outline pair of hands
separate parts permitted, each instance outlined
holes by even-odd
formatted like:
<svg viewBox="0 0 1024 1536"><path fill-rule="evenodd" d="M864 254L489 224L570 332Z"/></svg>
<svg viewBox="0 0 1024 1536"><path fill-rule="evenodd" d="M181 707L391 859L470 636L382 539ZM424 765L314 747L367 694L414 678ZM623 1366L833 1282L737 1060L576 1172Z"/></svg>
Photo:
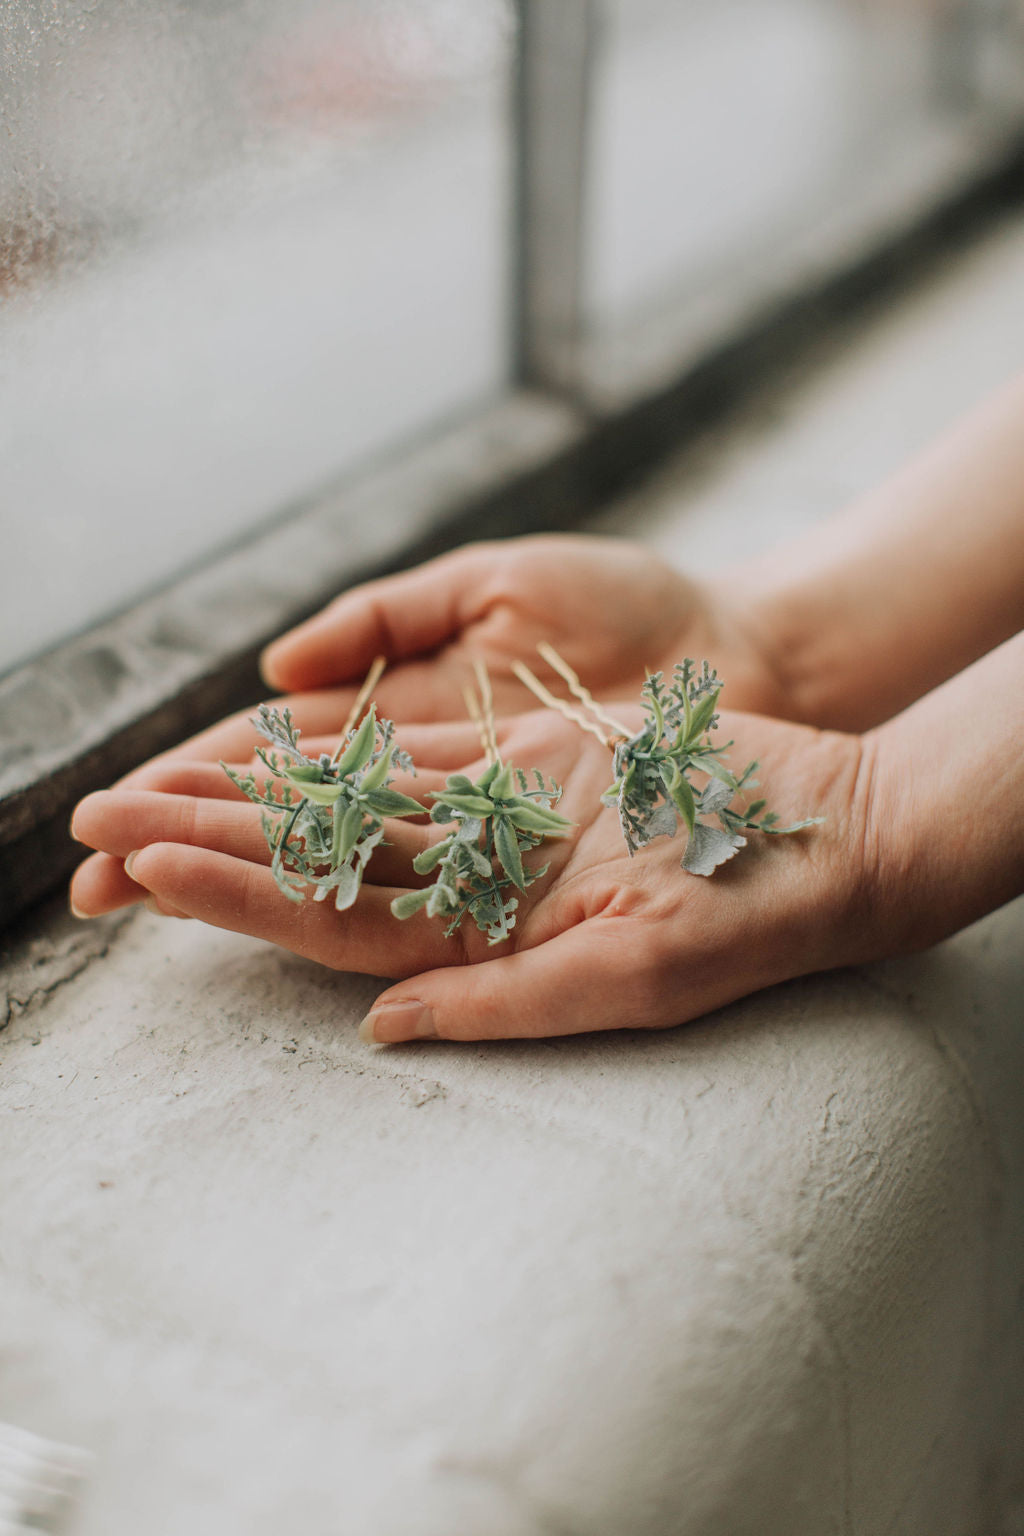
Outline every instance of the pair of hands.
<svg viewBox="0 0 1024 1536"><path fill-rule="evenodd" d="M258 809L244 800L218 765L221 758L244 772L258 740L246 714L225 721L80 803L72 822L74 836L98 851L76 871L70 898L77 914L90 917L145 898L157 910L265 938L331 967L404 978L378 998L363 1034L382 1043L429 1037L474 1039L676 1024L763 986L868 954L865 777L862 739L744 713L722 715L734 767L756 757L764 793L785 820L822 814L824 825L789 839L759 839L708 880L681 871L682 842L661 838L631 860L614 813L599 802L612 776L608 749L554 714L540 710L511 671L516 659L534 666L536 641L547 639L620 716L636 701L647 670L670 669L682 656L708 657L726 679L725 703L785 716L788 703L740 616L639 548L584 538L534 538L503 545L473 545L409 573L352 591L268 649L263 665L269 685L285 689L308 755L331 750L372 656L383 652L392 663L375 693L380 713L397 721L399 742L416 760L419 776L393 786L420 799L455 771L477 776L484 766L475 729L465 720L462 693L476 656L486 661L494 689L502 759L542 771L565 786L559 810L576 824L570 837L543 845L549 872L523 895L512 940L494 949L467 923L452 940L422 912L400 924L389 913L391 899L418 883L410 862L440 831L428 822L389 822L389 846L377 849L355 908L339 915L329 903L289 903L273 883Z"/></svg>

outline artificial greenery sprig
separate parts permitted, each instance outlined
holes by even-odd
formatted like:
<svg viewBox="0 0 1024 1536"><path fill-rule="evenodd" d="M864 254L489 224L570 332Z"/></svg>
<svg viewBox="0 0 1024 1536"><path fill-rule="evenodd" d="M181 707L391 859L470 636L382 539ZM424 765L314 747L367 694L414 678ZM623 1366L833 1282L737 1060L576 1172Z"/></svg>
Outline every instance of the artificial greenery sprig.
<svg viewBox="0 0 1024 1536"><path fill-rule="evenodd" d="M522 665L516 672L542 701L598 736L612 750L614 779L601 801L616 808L630 856L660 835L675 836L681 821L689 834L681 865L690 873L707 876L747 844L743 831L754 830L776 835L790 834L822 820L813 816L782 828L775 812L766 811L764 798L739 808L733 803L739 792L757 787L755 760L737 776L721 761L732 742L715 746L710 738L718 723L717 705L723 682L705 661L698 672L689 657L675 667L669 684L661 672L649 675L642 689L647 714L641 730L631 734L598 706L568 665L548 646L537 648L568 683L571 692L600 724L590 719L576 707L556 698ZM692 773L708 776L703 788L694 787ZM717 817L718 826L700 818Z"/></svg>
<svg viewBox="0 0 1024 1536"><path fill-rule="evenodd" d="M529 776L511 763L503 764L497 749L489 684L482 667L478 667L480 702L467 692L467 705L478 726L489 764L475 781L465 774L450 774L443 790L430 793L435 802L430 813L433 822L452 825L452 832L414 858L414 868L421 876L437 870L433 884L397 897L390 906L394 915L402 920L423 909L428 916L446 919L445 937L453 935L466 916L471 916L492 945L506 940L515 926L518 898L513 892L523 892L550 867L526 867L523 858L546 838L566 836L574 825L551 808L561 796L561 787L532 769L533 788Z"/></svg>
<svg viewBox="0 0 1024 1536"><path fill-rule="evenodd" d="M754 830L776 835L788 834L819 822L821 818L807 818L786 827L780 826L777 814L766 810L763 797L737 809L733 799L742 791L757 787L755 760L737 776L721 761L732 742L714 746L710 738L718 723L717 705L723 684L705 660L699 672L689 657L675 667L672 680L666 683L661 672L648 676L642 690L648 714L640 731L615 745L613 763L614 781L602 798L617 809L626 842L631 855L659 835L674 836L681 820L689 835L681 866L694 874L709 875L747 844L742 831ZM709 776L703 789L695 789L691 776L695 771ZM718 826L698 818L717 817Z"/></svg>
<svg viewBox="0 0 1024 1536"><path fill-rule="evenodd" d="M500 761L492 762L476 781L463 774L450 775L443 791L434 792L435 803L430 812L433 822L454 825L450 834L415 857L413 866L419 875L437 871L432 885L397 897L390 907L396 917L404 919L423 908L429 916L447 919L446 936L451 936L469 914L492 945L506 940L515 925L518 899L513 890L523 892L547 871L548 865L527 868L522 857L548 837L562 837L569 833L573 824L551 809L561 795L560 787L534 770L535 788L523 771Z"/></svg>
<svg viewBox="0 0 1024 1536"><path fill-rule="evenodd" d="M427 807L388 787L396 771L415 772L411 759L394 741L394 725L388 720L378 720L372 704L357 727L355 721L383 666L376 662L347 722L337 752L311 759L302 752L291 712L262 705L252 723L271 745L255 751L270 773L260 786L253 771L241 776L224 763L220 765L245 796L262 807L262 827L272 856L271 871L281 891L292 901L301 901L309 888L319 902L333 892L336 909L345 910L356 901L367 862L384 837L383 818L423 814Z"/></svg>

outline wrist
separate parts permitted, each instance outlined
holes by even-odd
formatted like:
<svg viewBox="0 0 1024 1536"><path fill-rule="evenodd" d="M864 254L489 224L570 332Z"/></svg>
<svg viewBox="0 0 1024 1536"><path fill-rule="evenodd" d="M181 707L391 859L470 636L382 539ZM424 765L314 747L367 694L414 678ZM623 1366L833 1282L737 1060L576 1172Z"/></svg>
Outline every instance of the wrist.
<svg viewBox="0 0 1024 1536"><path fill-rule="evenodd" d="M779 602L774 592L740 574L734 584L732 576L723 576L720 585L728 590L721 592L710 582L696 584L701 609L707 617L706 655L725 680L723 702L727 708L753 712L778 719L815 724L820 723L804 707L801 685L806 648L803 637L806 627L800 620L798 607Z"/></svg>
<svg viewBox="0 0 1024 1536"><path fill-rule="evenodd" d="M854 604L844 586L813 573L788 570L775 555L730 573L725 609L751 657L756 659L773 715L822 729L856 733L865 731L887 718L907 700L891 687L897 672L890 649L874 644L877 635L885 631L886 607L883 596L877 595L872 606Z"/></svg>
<svg viewBox="0 0 1024 1536"><path fill-rule="evenodd" d="M934 944L1024 892L1024 824L1018 811L1024 797L1024 764L1019 747L1024 735L1024 707L1019 684L1024 648L1024 632L865 737L876 761L867 824L869 846L875 848L873 882L887 935L885 953L908 952Z"/></svg>

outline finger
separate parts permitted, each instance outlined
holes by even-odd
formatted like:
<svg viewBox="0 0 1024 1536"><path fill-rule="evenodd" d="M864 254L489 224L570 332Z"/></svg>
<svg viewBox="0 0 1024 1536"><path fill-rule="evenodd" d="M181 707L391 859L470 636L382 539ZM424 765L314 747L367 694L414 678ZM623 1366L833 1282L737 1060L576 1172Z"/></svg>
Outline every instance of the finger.
<svg viewBox="0 0 1024 1536"><path fill-rule="evenodd" d="M385 1044L428 1038L467 1040L531 1038L633 1027L660 1027L693 1016L668 988L660 987L638 973L637 955L643 952L643 932L636 920L600 918L588 921L534 947L451 971L440 969L417 977L380 995L359 1031L365 1040Z"/></svg>
<svg viewBox="0 0 1024 1536"><path fill-rule="evenodd" d="M145 765L115 787L118 793L124 790L143 791L208 799L222 799L244 804L249 800L227 774L223 764L176 759L155 761ZM397 772L387 786L420 801L430 793L443 789L447 776L444 772L421 768L418 764L416 773ZM240 778L252 772L261 791L269 778L273 789L275 781L264 763L259 758L246 763L227 764ZM462 762L452 756L452 764Z"/></svg>
<svg viewBox="0 0 1024 1536"><path fill-rule="evenodd" d="M458 718L437 723L400 723L396 730L396 743L411 755L417 768L467 771L464 765L473 764L478 758L480 772L484 765L481 755L480 738L476 727L467 719Z"/></svg>
<svg viewBox="0 0 1024 1536"><path fill-rule="evenodd" d="M245 802L245 797L219 763L181 759L159 759L146 764L121 781L117 787L118 791L127 789L174 795ZM262 771L267 778L271 775L264 765L257 759L251 762L228 764L232 771L243 777L251 771Z"/></svg>
<svg viewBox="0 0 1024 1536"><path fill-rule="evenodd" d="M120 782L127 785L134 781L135 776L154 764L163 764L183 758L193 760L246 762L252 757L256 746L268 744L252 722L259 705L255 705L226 718L191 737L128 774ZM307 736L332 736L331 752L337 746L339 733L346 718L353 690L335 689L308 693L295 697L285 696L271 702L281 712L288 708L298 729Z"/></svg>
<svg viewBox="0 0 1024 1536"><path fill-rule="evenodd" d="M206 799L134 789L118 789L97 792L84 798L76 808L72 821L72 835L80 842L123 860L132 852L154 841L206 845L254 862L269 863L270 857L257 810L245 801Z"/></svg>
<svg viewBox="0 0 1024 1536"><path fill-rule="evenodd" d="M479 733L469 720L460 719L435 723L403 723L401 716L393 742L412 757L416 768L470 771L466 766L479 759L479 771L483 770ZM300 745L307 756L316 760L323 751L333 754L339 740L335 737L302 737ZM390 718L390 712L380 706L378 713Z"/></svg>
<svg viewBox="0 0 1024 1536"><path fill-rule="evenodd" d="M76 839L119 860L153 843L179 843L208 849L254 863L269 865L272 857L258 810L246 801L209 800L142 790L101 791L85 798L76 809L71 830ZM435 824L388 819L385 823L386 841L376 847L365 877L376 884L420 885L411 868L413 859L443 834ZM113 881L115 888L123 889L122 882ZM135 893L128 900L141 899Z"/></svg>
<svg viewBox="0 0 1024 1536"><path fill-rule="evenodd" d="M72 875L69 892L71 911L76 917L87 918L95 917L145 900L149 892L128 876L124 868L123 860L102 852L90 854Z"/></svg>
<svg viewBox="0 0 1024 1536"><path fill-rule="evenodd" d="M233 716L138 767L118 781L118 788L160 788L168 792L237 795L236 789L223 789L215 775L220 774L227 786L231 784L218 765L224 760L243 774L251 770L259 777L267 774L265 764L254 755L255 747L269 744L250 722L255 709ZM403 726L396 735L395 742L413 757L417 769L443 768L452 772L479 757L479 736L471 722L458 719L442 726ZM300 744L306 756L316 760L324 751L334 755L345 716L338 701L345 696L335 691L279 700L277 708L290 708L302 735ZM195 764L204 762L214 770L205 779L197 775L190 780ZM182 780L176 780L175 773L185 764ZM330 732L324 732L324 716L328 716ZM415 795L415 789L405 788L404 792ZM188 782L196 784L194 790L185 787Z"/></svg>
<svg viewBox="0 0 1024 1536"><path fill-rule="evenodd" d="M481 610L478 573L493 563L493 548L474 544L406 572L363 585L341 595L318 614L272 643L264 652L260 667L270 687L295 690L321 687L344 681L358 683L377 654L396 661L431 651L458 634Z"/></svg>
<svg viewBox="0 0 1024 1536"><path fill-rule="evenodd" d="M404 892L402 887L363 886L355 906L339 914L330 902L291 902L283 897L269 869L207 849L162 842L140 850L132 862L133 876L163 903L214 926L264 939L335 969L379 975L407 975L462 960L462 946L445 939L440 923L398 922L390 913L390 901Z"/></svg>

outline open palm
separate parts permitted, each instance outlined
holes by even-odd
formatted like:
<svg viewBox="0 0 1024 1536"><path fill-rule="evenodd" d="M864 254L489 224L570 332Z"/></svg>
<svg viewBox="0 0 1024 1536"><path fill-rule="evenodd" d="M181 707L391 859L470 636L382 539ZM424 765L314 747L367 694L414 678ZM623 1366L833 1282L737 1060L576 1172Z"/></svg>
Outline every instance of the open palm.
<svg viewBox="0 0 1024 1536"><path fill-rule="evenodd" d="M856 958L858 939L845 926L863 874L849 851L864 845L856 826L864 813L856 792L861 748L857 739L753 717L723 718L723 728L737 737L736 760L757 754L764 764L763 781L782 814L825 813L826 826L791 839L758 839L710 880L680 870L681 840L659 839L633 859L627 853L614 811L600 805L611 769L608 749L551 714L536 712L506 720L498 731L502 757L527 769L536 766L565 785L559 809L575 823L571 836L547 843L531 857L550 868L520 899L518 921L509 941L492 948L467 920L453 939L422 912L401 923L390 914L393 899L423 883L411 870L412 858L442 833L428 821L388 823L389 846L374 853L357 905L340 915L327 903L288 903L274 883L257 810L240 797L215 762L179 756L149 768L147 787L128 787L88 797L76 812L75 834L106 856L79 871L72 897L82 910L103 910L105 879L132 853L133 888L150 892L161 909L267 939L328 966L404 978L374 1005L374 1038L391 1041L426 1035L467 1039L672 1025L775 981ZM460 724L404 728L399 736L423 770L396 786L421 798L455 770L475 777L484 766L472 729Z"/></svg>

